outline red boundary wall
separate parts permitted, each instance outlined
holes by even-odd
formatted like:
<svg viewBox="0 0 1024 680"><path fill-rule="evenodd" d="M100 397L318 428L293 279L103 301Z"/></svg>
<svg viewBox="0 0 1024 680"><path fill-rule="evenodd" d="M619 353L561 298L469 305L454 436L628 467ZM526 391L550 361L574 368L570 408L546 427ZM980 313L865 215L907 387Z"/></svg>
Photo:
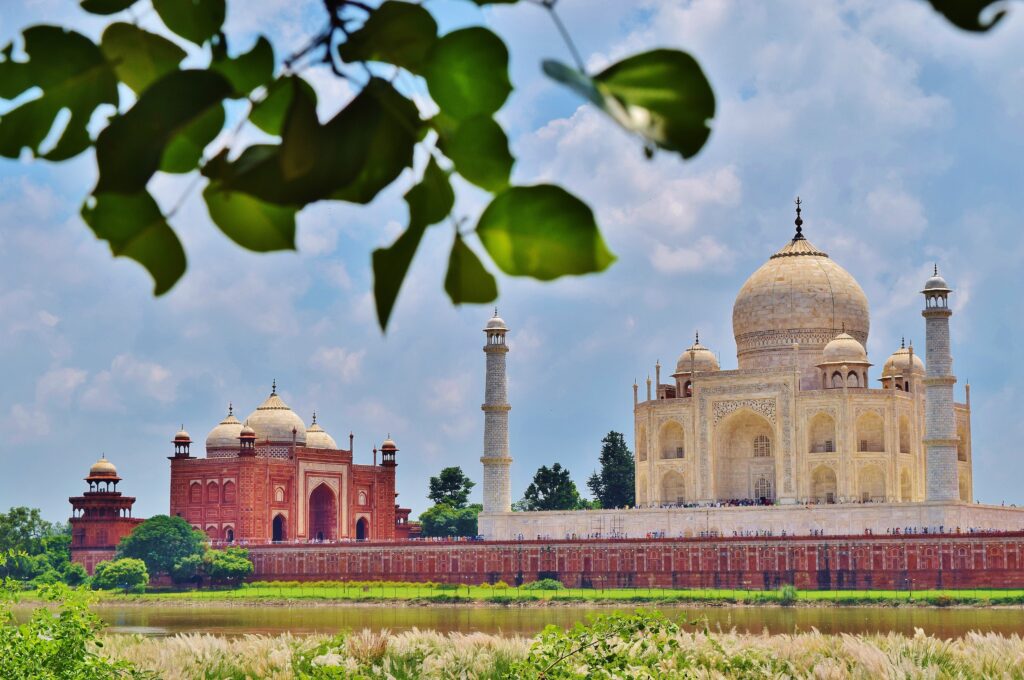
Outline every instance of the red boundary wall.
<svg viewBox="0 0 1024 680"><path fill-rule="evenodd" d="M514 585L543 578L557 578L569 587L675 587L765 589L790 583L802 589L1024 588L1024 532L1009 533L936 535L688 539L638 539L499 542L495 541L367 543L250 546L251 558L255 565L254 580L378 580L474 584L501 581Z"/></svg>

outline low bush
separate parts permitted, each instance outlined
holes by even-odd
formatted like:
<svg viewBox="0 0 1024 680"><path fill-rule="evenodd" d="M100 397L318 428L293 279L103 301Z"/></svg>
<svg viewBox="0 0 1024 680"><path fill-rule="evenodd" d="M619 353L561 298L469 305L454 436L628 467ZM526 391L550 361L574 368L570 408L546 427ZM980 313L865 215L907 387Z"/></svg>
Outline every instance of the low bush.
<svg viewBox="0 0 1024 680"><path fill-rule="evenodd" d="M555 579L545 578L525 584L521 589L532 591L539 590L546 591L565 590L564 584Z"/></svg>

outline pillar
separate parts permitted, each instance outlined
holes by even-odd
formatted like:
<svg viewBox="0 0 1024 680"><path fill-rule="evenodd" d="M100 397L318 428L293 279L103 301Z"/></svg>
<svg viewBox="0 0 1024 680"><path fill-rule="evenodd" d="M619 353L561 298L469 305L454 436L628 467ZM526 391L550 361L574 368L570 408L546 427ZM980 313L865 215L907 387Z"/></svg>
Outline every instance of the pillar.
<svg viewBox="0 0 1024 680"><path fill-rule="evenodd" d="M485 327L486 343L483 349L486 359L485 401L481 407L485 418L484 432L483 475L483 513L511 512L511 491L510 468L512 460L509 453L508 418L511 407L507 397L506 356L508 349L506 342L507 328L495 309L495 315Z"/></svg>
<svg viewBox="0 0 1024 680"><path fill-rule="evenodd" d="M959 501L956 421L953 403L953 389L956 379L952 373L952 359L950 351L949 319L952 313L948 305L948 295L953 292L938 274L936 268L933 277L928 280L923 291L926 305L922 313L926 321L926 357L925 398L926 496L926 501Z"/></svg>

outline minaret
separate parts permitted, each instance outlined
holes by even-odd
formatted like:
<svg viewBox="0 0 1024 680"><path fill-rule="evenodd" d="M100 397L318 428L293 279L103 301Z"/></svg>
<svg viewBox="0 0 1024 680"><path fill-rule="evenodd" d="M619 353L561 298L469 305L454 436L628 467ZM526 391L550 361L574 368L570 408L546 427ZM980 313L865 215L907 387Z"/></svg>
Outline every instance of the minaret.
<svg viewBox="0 0 1024 680"><path fill-rule="evenodd" d="M959 500L956 423L953 402L953 389L956 379L952 373L952 359L950 351L949 318L952 313L948 306L948 295L953 292L938 274L936 265L933 275L926 283L923 292L927 307L921 312L926 320L926 376L923 381L926 391L925 421L926 471L926 501L952 501Z"/></svg>
<svg viewBox="0 0 1024 680"><path fill-rule="evenodd" d="M508 415L511 408L507 398L506 355L508 348L506 341L507 327L496 311L485 327L486 344L483 350L486 356L486 373L485 402L481 407L485 414L483 466L483 513L511 512L511 491L510 468L512 460L509 454Z"/></svg>

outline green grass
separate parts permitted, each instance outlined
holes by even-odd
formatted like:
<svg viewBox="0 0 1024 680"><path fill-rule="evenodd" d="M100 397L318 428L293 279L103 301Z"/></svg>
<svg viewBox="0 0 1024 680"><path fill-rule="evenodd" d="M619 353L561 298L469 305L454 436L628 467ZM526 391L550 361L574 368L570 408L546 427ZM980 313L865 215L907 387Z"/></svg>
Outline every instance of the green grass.
<svg viewBox="0 0 1024 680"><path fill-rule="evenodd" d="M167 601L306 600L363 602L386 601L404 601L430 603L476 602L502 604L541 602L640 602L732 604L787 604L794 599L797 604L866 604L899 605L914 604L940 606L955 605L1024 604L1024 590L927 590L915 591L867 590L799 591L786 593L780 590L696 589L641 588L534 590L513 587L497 588L485 585L457 586L435 584L351 582L253 582L236 589L185 591L155 591L142 595L102 594L101 601L163 602Z"/></svg>

